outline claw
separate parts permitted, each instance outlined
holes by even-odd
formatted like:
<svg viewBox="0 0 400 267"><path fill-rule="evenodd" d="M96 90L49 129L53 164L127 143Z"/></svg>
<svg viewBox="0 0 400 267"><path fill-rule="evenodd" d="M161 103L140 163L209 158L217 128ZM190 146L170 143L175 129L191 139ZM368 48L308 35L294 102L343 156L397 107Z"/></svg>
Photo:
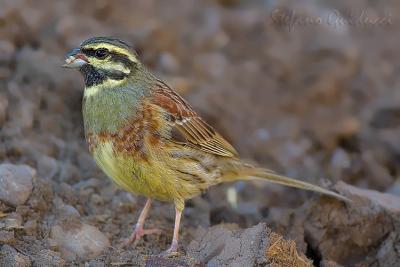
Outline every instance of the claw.
<svg viewBox="0 0 400 267"><path fill-rule="evenodd" d="M131 244L134 244L131 246L135 247L137 247L136 246L144 235L157 234L161 233L161 230L156 228L150 229L144 229L140 227L136 227L132 234L131 233L130 237L124 240L122 246L124 248Z"/></svg>

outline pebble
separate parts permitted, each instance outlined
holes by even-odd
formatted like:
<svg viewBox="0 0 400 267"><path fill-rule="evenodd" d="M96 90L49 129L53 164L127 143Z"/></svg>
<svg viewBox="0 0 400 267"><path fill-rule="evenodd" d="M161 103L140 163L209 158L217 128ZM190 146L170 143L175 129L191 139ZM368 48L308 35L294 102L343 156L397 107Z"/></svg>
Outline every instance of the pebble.
<svg viewBox="0 0 400 267"><path fill-rule="evenodd" d="M66 222L58 224L52 227L51 232L51 238L55 240L58 244L63 258L67 260L75 260L77 257L83 260L90 260L100 255L103 250L110 246L110 243L107 237L95 227L78 221Z"/></svg>
<svg viewBox="0 0 400 267"><path fill-rule="evenodd" d="M0 165L0 200L6 203L15 207L24 204L28 199L32 192L33 188L33 181L36 171L30 167L26 165L16 165L5 163Z"/></svg>

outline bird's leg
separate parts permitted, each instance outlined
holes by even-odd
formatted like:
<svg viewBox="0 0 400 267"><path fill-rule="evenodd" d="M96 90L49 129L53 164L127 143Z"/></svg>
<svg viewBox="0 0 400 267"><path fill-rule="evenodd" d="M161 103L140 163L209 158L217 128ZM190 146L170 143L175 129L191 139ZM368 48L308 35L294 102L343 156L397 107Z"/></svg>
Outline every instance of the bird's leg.
<svg viewBox="0 0 400 267"><path fill-rule="evenodd" d="M176 208L176 212L174 230L172 242L169 249L168 249L161 254L165 256L170 256L176 254L178 250L178 241L179 233L180 223L182 212L182 211Z"/></svg>
<svg viewBox="0 0 400 267"><path fill-rule="evenodd" d="M141 212L137 222L134 230L130 237L123 242L124 247L132 243L132 241L135 247L136 245L144 235L151 234L159 233L161 231L157 228L153 229L144 229L143 226L149 210L151 206L152 200L148 198L144 207Z"/></svg>

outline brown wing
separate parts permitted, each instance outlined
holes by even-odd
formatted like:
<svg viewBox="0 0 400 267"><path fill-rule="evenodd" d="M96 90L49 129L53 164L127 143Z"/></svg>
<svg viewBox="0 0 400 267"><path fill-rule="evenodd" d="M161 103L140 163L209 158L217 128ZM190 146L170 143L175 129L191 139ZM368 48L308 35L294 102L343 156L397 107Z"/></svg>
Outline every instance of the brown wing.
<svg viewBox="0 0 400 267"><path fill-rule="evenodd" d="M183 142L187 145L209 153L227 157L233 157L237 156L236 150L219 134L198 115L193 110L187 102L180 96L164 83L162 81L158 81L156 90L151 98L152 103L162 108L166 113L173 126L173 131L176 130L184 138Z"/></svg>

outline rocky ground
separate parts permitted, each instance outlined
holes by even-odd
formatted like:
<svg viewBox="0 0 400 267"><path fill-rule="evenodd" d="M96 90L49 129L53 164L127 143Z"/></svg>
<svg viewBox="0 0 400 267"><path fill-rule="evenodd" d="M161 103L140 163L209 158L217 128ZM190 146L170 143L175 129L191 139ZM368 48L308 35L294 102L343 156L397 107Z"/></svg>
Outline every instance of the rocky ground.
<svg viewBox="0 0 400 267"><path fill-rule="evenodd" d="M400 264L400 124L399 27L398 14L400 6L395 0L382 3L366 1L284 1L240 0L106 1L0 0L0 266L395 266ZM214 187L204 195L188 202L181 228L181 255L174 258L152 256L167 248L172 237L174 210L171 204L155 203L146 226L162 228L162 234L147 237L134 248L120 249L121 240L129 235L145 200L115 188L93 162L84 142L81 116L82 80L78 73L61 69L64 53L93 35L113 35L132 43L145 63L156 73L187 98L200 113L236 146L242 157L285 174L329 187L352 199L353 203L345 203L297 190L261 183L239 183ZM362 11L371 21L360 24L348 22L360 17Z"/></svg>

